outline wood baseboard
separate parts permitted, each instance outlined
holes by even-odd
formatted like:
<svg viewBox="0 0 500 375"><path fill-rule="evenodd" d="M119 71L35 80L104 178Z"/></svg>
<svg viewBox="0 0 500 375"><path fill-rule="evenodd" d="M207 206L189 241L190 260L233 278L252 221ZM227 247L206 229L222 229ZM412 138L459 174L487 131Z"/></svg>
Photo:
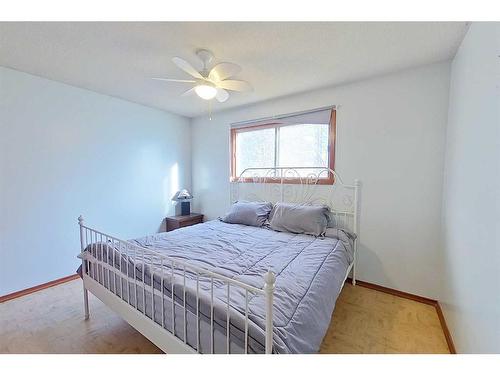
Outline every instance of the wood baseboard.
<svg viewBox="0 0 500 375"><path fill-rule="evenodd" d="M422 303L434 306L437 304L437 301L435 300L409 293L390 288L371 283L359 280L356 280L356 285L379 291L400 297L416 301ZM352 279L348 277L348 281L352 284Z"/></svg>
<svg viewBox="0 0 500 375"><path fill-rule="evenodd" d="M446 340L451 354L456 354L456 349L453 342L451 334L449 330L446 322L440 305L437 301L435 307L442 327L445 337Z"/></svg>
<svg viewBox="0 0 500 375"><path fill-rule="evenodd" d="M375 290L400 297L408 299L433 306L436 310L443 332L451 354L456 354L456 350L453 342L452 337L445 320L442 310L438 301L424 297L409 293L390 288L367 282L359 280L356 280L356 285L367 288ZM352 285L352 278L347 279Z"/></svg>
<svg viewBox="0 0 500 375"><path fill-rule="evenodd" d="M42 284L32 287L19 291L8 294L0 297L0 303L1 303L17 298L39 291L57 285L74 280L80 277L77 273L72 275L68 276L58 279Z"/></svg>

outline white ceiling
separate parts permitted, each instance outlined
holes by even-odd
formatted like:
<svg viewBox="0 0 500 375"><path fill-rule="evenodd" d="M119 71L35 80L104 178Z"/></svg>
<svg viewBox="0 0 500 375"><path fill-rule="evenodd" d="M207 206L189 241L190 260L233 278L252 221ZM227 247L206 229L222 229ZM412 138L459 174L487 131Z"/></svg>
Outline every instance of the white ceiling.
<svg viewBox="0 0 500 375"><path fill-rule="evenodd" d="M172 56L180 56L195 65L199 62L193 51L200 47L211 49L219 61L235 62L244 68L238 77L250 82L254 88L253 93L232 93L226 104L213 103L215 111L327 86L342 83L415 66L449 59L453 57L467 29L466 22L384 23L346 23L342 22L304 23L275 22L269 23L164 22L112 23L11 23L1 22L0 27L0 65L113 96L191 117L206 113L208 103L196 97L180 97L181 93L191 87L187 84L153 81L149 77L189 78L186 74L178 69L171 61Z"/></svg>

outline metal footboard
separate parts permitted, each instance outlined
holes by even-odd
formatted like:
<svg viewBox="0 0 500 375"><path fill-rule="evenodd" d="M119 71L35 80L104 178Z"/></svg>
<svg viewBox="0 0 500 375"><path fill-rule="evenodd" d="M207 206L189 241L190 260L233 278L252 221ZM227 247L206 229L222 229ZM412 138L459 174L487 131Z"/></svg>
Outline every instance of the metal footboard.
<svg viewBox="0 0 500 375"><path fill-rule="evenodd" d="M250 327L256 324L249 319L249 302L253 296L263 295L265 303L265 354L273 353L273 298L275 279L274 272L268 271L264 276L264 286L259 288L160 253L156 250L143 247L117 238L86 226L81 216L77 219L80 227L82 277L84 284L84 298L85 318L89 319L88 291L90 291L124 318L135 328L167 353L215 353L215 333L220 333L221 327L225 325L225 353L231 353L232 337L231 330L232 322L237 316L240 326L239 339L246 355L249 351ZM231 298L233 294L244 295L244 312L240 311L232 304ZM220 300L214 300L214 288L226 291L225 314ZM210 332L209 337L201 335L201 322ZM210 343L204 346L200 344L202 340ZM195 337L189 336L194 327ZM243 314L243 323L239 320ZM199 290L203 283L204 290Z"/></svg>

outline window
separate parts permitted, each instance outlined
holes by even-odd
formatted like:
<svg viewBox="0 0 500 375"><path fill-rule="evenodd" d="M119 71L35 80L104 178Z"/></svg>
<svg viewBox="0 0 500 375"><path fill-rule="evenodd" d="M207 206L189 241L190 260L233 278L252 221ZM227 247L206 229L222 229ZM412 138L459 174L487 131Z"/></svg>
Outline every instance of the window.
<svg viewBox="0 0 500 375"><path fill-rule="evenodd" d="M292 116L285 116L271 122L252 123L248 125L231 129L231 176L232 180L240 177L242 172L249 168L296 167L324 167L334 169L336 114L335 110L328 109ZM296 183L301 178L320 171L314 168L297 169L298 174ZM322 173L319 183L324 184L333 184L333 174ZM268 170L254 170L247 176L264 176ZM272 176L264 182L277 182ZM240 180L245 181L246 173Z"/></svg>

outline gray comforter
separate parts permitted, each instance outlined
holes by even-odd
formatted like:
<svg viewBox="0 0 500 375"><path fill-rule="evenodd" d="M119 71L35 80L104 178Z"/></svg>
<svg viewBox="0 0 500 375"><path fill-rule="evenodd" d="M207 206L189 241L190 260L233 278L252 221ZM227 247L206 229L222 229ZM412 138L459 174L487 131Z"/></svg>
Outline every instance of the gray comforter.
<svg viewBox="0 0 500 375"><path fill-rule="evenodd" d="M129 241L144 247L152 248L164 254L216 272L260 288L264 285L263 276L268 269L276 273L276 287L274 301L274 336L273 351L279 353L312 353L317 352L329 325L336 300L341 290L347 269L353 258L351 241L343 231L334 231L330 237L318 238L308 235L300 235L235 224L229 224L216 220L166 233L152 235ZM164 301L151 294L151 269L153 269L153 287L160 291L162 284L157 260L134 255L122 257L121 262L114 260L111 251L103 251L103 256L111 264L120 265L141 281L144 266L144 289L135 290L125 281L108 280L104 271L101 283L118 294L142 311L145 304L146 315L154 315L154 320L170 331L175 327L175 335L184 341L184 315L186 319L186 340L192 347L197 348L196 323L200 329L200 352L211 352L210 303L210 279L186 272L186 312L183 308L184 298L183 269L177 269L172 280L170 269L165 269L163 285ZM258 353L264 351L265 307L264 295L251 295L248 303L249 327L248 351ZM231 305L230 316L230 352L244 352L244 334L245 292L237 287L231 287L230 294ZM215 352L226 352L227 284L215 283L214 293L214 342ZM172 284L174 289L175 309L171 309ZM200 299L196 302L196 287L199 291Z"/></svg>

